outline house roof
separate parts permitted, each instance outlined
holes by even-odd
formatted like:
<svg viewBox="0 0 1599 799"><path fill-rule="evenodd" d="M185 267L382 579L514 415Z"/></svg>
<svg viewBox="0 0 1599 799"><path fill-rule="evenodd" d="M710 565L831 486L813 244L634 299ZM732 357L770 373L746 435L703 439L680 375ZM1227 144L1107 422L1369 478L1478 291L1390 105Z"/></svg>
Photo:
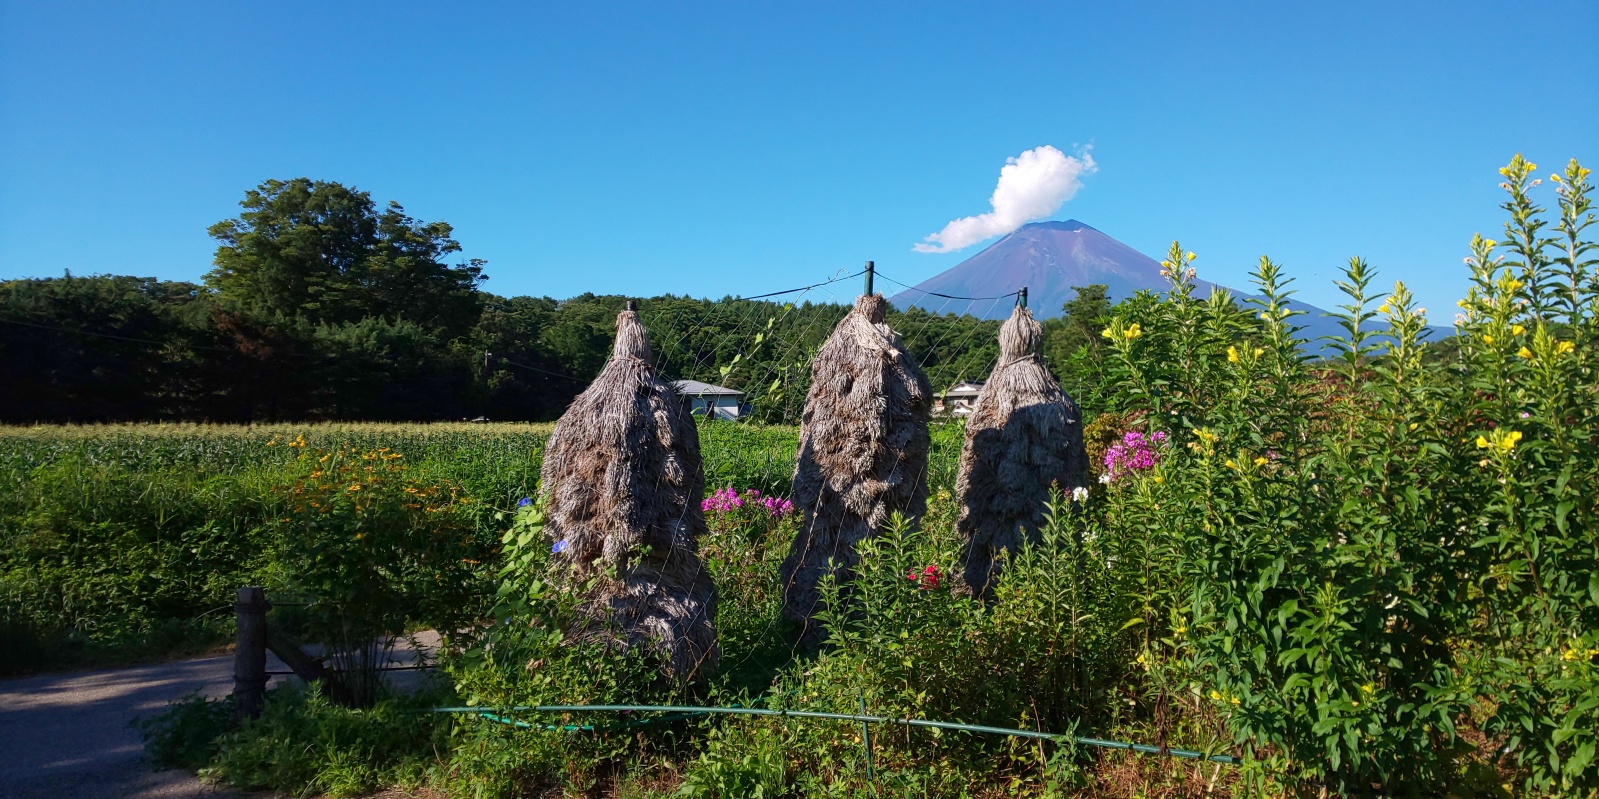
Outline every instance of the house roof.
<svg viewBox="0 0 1599 799"><path fill-rule="evenodd" d="M694 380L678 380L672 383L680 395L697 397L714 396L743 396L743 392Z"/></svg>
<svg viewBox="0 0 1599 799"><path fill-rule="evenodd" d="M952 387L943 394L947 397L954 396L974 396L981 392L985 384L981 382L961 382Z"/></svg>

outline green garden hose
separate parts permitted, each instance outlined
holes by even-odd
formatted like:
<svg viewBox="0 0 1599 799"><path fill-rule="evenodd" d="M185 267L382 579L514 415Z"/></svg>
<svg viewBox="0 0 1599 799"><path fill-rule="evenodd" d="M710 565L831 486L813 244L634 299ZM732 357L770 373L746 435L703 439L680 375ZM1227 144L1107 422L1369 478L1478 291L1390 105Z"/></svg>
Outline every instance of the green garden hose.
<svg viewBox="0 0 1599 799"><path fill-rule="evenodd" d="M1087 737L1081 737L1037 731L928 720L827 712L740 707L662 706L638 705L551 705L547 706L518 706L502 708L464 706L433 708L434 713L469 713L525 728L540 726L501 717L495 714L523 712L544 713L586 713L662 712L676 714L681 718L715 714L773 716L824 719L869 724L890 724L1049 740L1064 739L1076 744L1098 748L1117 749L1230 764L1236 764L1239 760L1229 755L1213 755L1197 751ZM553 730L588 731L596 728L590 726L571 726L559 727L543 725L544 729ZM633 722L639 724L658 720L650 719Z"/></svg>

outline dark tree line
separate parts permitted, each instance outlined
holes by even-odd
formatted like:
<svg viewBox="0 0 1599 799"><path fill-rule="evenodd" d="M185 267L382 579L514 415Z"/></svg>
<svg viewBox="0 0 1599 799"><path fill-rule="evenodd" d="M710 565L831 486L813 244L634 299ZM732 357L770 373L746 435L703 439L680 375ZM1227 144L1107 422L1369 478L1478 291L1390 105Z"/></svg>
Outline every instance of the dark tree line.
<svg viewBox="0 0 1599 799"><path fill-rule="evenodd" d="M367 194L336 183L302 179L266 182L246 194L240 215L210 227L219 247L203 284L114 275L0 281L0 420L8 423L183 420L224 421L327 420L554 419L601 368L609 350L615 317L628 298L587 294L562 301L544 297L500 297L482 290L484 262L447 263L461 249L447 223L416 221L394 202L380 210ZM759 418L794 422L808 386L810 356L848 309L843 304L694 298L667 295L639 301L664 373L745 390ZM997 357L997 322L913 310L889 316L937 387L984 378ZM1065 318L1049 322L1048 361L1087 387L1096 371L1097 332L1110 308L1101 287L1083 290Z"/></svg>

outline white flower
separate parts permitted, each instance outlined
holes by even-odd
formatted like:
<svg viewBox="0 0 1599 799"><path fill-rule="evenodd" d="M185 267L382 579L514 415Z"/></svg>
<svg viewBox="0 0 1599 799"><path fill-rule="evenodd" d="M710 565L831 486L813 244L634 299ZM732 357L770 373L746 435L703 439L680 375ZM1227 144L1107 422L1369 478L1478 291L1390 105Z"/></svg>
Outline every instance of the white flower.
<svg viewBox="0 0 1599 799"><path fill-rule="evenodd" d="M1099 479L1100 483L1108 485L1111 481L1111 476L1107 473L1102 475Z"/></svg>
<svg viewBox="0 0 1599 799"><path fill-rule="evenodd" d="M1076 502L1083 503L1088 499L1089 491L1084 487L1075 487L1072 492L1072 499Z"/></svg>

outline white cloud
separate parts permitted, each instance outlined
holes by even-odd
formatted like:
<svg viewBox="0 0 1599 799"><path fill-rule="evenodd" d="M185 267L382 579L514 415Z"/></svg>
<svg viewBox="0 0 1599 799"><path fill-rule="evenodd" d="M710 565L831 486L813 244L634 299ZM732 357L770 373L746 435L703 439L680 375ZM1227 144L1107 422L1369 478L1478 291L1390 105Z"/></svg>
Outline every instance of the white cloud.
<svg viewBox="0 0 1599 799"><path fill-rule="evenodd" d="M1007 159L991 198L992 212L952 220L941 231L931 234L912 248L917 252L936 253L956 251L991 237L1007 234L1027 223L1051 216L1082 187L1082 178L1097 171L1097 166L1089 153L1090 147L1084 147L1076 157L1069 156L1052 146L1044 145Z"/></svg>

